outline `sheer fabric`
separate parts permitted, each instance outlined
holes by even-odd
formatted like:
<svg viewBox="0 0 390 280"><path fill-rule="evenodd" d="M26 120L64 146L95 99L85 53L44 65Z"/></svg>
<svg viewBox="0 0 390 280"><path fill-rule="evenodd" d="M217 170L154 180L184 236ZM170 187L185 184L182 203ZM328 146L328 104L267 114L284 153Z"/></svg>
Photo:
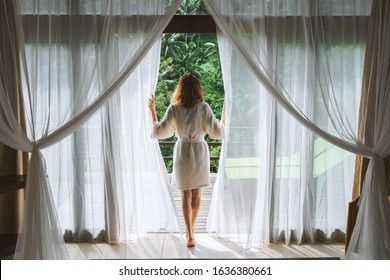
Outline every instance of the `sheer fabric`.
<svg viewBox="0 0 390 280"><path fill-rule="evenodd" d="M372 147L363 145L356 137L357 107L358 107L366 32L371 1L282 1L206 1L207 6L223 33L249 68L266 89L286 111L313 132L331 143L348 151L370 157L374 154ZM247 245L251 246L271 240L298 241L324 239L328 241L338 239L338 230L345 228L345 220L340 218L339 212L345 213L352 185L353 161L351 155L333 147L304 129L296 126L295 122L288 119L282 110L276 109L275 165L274 180L271 193L268 187L259 197L271 197L271 203L264 206L265 212L270 211L273 220L263 225L265 234L254 242L248 237ZM215 209L234 209L238 207L236 201L234 207L227 207L231 201L213 199ZM251 217L255 215L256 202L244 217ZM238 216L236 211L225 212L229 218L228 222ZM271 236L267 238L267 228L270 224ZM260 175L255 175L254 186L260 179ZM268 148L272 154L273 143L269 143ZM211 215L209 224L217 220ZM227 173L227 158L223 172ZM216 227L216 232L224 232L223 229ZM222 187L218 183L215 194ZM256 102L246 109L258 106ZM240 174L239 178L247 178L247 175ZM379 225L385 218L381 217L378 221ZM259 161L260 157L255 153L255 159ZM231 115L232 121L239 116ZM231 196L238 201L239 196ZM236 69L238 63L232 63ZM370 185L377 184L371 180ZM236 228L235 233L240 231Z"/></svg>
<svg viewBox="0 0 390 280"><path fill-rule="evenodd" d="M210 232L222 233L250 247L260 245L259 240L266 240L270 239L269 232L271 197L271 188L273 180L274 164L274 157L273 153L275 138L275 101L265 90L233 50L230 44L223 35L218 34L218 42L221 59L221 65L225 87L226 115L225 136L222 147L220 164L214 188L207 226Z"/></svg>
<svg viewBox="0 0 390 280"><path fill-rule="evenodd" d="M0 78L14 94L9 100L13 111L20 122L22 127L25 127L21 88L17 81L18 70L20 65L18 57L13 56L12 48L19 46L20 39L10 35L15 33L15 28L17 28L16 20L17 16L14 12L14 3L11 1L0 1L0 38L7 38L7 40L2 40L0 46L0 60L2 65L6 65L6 67L0 67ZM0 197L0 234L13 234L18 233L20 225L22 221L22 214L24 198L24 190L19 190L3 193L5 185L1 184L0 189L1 194ZM28 158L28 154L23 152L17 151L7 146L0 142L0 177L10 175L15 177L27 174Z"/></svg>
<svg viewBox="0 0 390 280"><path fill-rule="evenodd" d="M351 124L355 120L356 116L351 117L349 111L339 107L338 101L337 90L333 85L332 78L337 76L331 70L328 58L328 43L333 42L338 43L349 42L353 44L364 43L370 6L370 0L354 1L346 0L340 5L332 5L333 1L281 1L277 2L261 1L216 1L204 0L208 8L223 33L257 78L267 90L285 110L305 126L327 140L333 142L346 150L368 156L372 156L372 151L359 142L354 133L354 128ZM277 73L292 66L288 63L299 64L304 70L304 74L297 78L307 87L312 91L313 105L325 111L325 120L331 128L321 129L324 116L311 119L307 114L306 104L301 98L297 99L291 94L289 86L299 86L291 83L295 80L285 80ZM296 45L306 52L312 49L311 56L306 55L303 62L298 55L283 59L283 64L279 64L278 46ZM339 21L346 26L355 26L355 29L333 28ZM310 61L314 61L314 68L309 69ZM330 26L327 33L325 31L325 26ZM333 14L341 17L335 19ZM326 118L332 119L331 124ZM347 24L350 20L354 24Z"/></svg>
<svg viewBox="0 0 390 280"><path fill-rule="evenodd" d="M383 159L390 155L390 143L389 139L390 127L390 98L389 94L390 88L390 73L389 68L390 48L388 43L390 39L390 5L389 1L373 0L372 11L368 35L365 65L368 75L363 78L363 89L368 95L368 108L366 113L365 144L373 149L376 154L370 161L363 183L362 191L358 206L359 210L354 230L352 234L346 255L347 259L390 259L390 207L387 197L390 192L388 180L388 173L386 183L386 172Z"/></svg>
<svg viewBox="0 0 390 280"><path fill-rule="evenodd" d="M158 68L160 40L155 45L107 104L71 136L43 151L48 167L48 173L55 198L62 230L66 241L106 241L113 243L134 239L139 235L148 232L180 232L177 214L168 188L169 183L164 163L161 156L158 143L150 138L151 125L150 114L146 109L147 99L155 87ZM120 38L118 43L113 44L112 49L119 53L128 48L127 41ZM105 64L105 70L116 66L110 63L116 61L115 54L111 54L112 59Z"/></svg>
<svg viewBox="0 0 390 280"><path fill-rule="evenodd" d="M8 99L12 94L4 83L0 84L1 113L0 128L1 141L15 149L32 152L28 172L26 203L23 222L16 249L15 259L61 259L68 258L59 223L64 221L65 227L71 230L71 236L77 239L82 238L91 230L92 238L96 237L96 230L103 229L102 238L114 242L149 229L148 225L164 225L167 231L176 227L175 216L171 212L158 215L151 208L152 216L145 212L146 207L132 204L136 199L141 204L147 201L167 204L163 207L169 207L166 176L161 171L162 160L156 152L156 143L149 140L149 134L142 133L141 127L148 129L141 106L135 123L127 120L133 112L128 108L146 103L146 97L155 84L156 61L144 73L140 63L160 35L179 5L180 1L119 1L20 1L20 10L14 11L21 14L18 33L23 39L24 47L21 51L22 71L21 75L28 126L27 134L22 130L9 105ZM139 64L140 70L121 91L125 93L119 111L117 99L110 100L110 104L83 127L80 127L98 111L121 86ZM59 142L56 153L60 156L58 165L54 166L55 159L49 161L48 170L50 177L46 177L45 161L40 150ZM57 206L60 214L70 204L74 206L66 220L58 221ZM132 172L123 175L118 167L124 157L127 163L120 166ZM144 141L144 145L136 151L124 141L129 141L135 145ZM97 211L95 202L87 201L88 193L101 204ZM123 187L129 178L133 179L126 192ZM95 137L97 132L106 132L109 137ZM117 134L124 133L122 145L119 138L114 138ZM137 130L137 135L123 132L130 127L131 133ZM49 182L53 178L54 197ZM165 221L154 223L162 216L166 217ZM143 218L142 214L152 217L149 221ZM106 147L100 155L97 148ZM19 50L14 49L14 56L19 55ZM139 72L148 79L141 80ZM105 175L93 173L103 170ZM78 128L74 135L64 139ZM141 157L146 165L139 164ZM151 186L160 188L157 193ZM136 192L140 195L144 200L137 198ZM86 139L96 140L90 144ZM123 201L129 202L126 207Z"/></svg>

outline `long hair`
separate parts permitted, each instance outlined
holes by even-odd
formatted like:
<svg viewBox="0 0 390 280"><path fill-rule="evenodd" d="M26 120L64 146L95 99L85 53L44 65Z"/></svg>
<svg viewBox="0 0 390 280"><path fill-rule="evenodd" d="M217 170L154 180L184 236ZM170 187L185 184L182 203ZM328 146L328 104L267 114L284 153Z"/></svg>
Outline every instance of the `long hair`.
<svg viewBox="0 0 390 280"><path fill-rule="evenodd" d="M181 77L171 99L171 103L182 106L185 108L190 108L194 106L197 102L203 102L204 98L203 88L202 87L199 80L194 75L190 74L186 74Z"/></svg>

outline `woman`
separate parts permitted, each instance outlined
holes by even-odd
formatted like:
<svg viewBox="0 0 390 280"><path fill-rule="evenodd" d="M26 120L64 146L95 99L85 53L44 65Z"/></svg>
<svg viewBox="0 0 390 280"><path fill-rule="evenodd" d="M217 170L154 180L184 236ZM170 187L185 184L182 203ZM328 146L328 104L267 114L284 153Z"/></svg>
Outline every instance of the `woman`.
<svg viewBox="0 0 390 280"><path fill-rule="evenodd" d="M204 95L202 87L198 79L189 73L180 78L172 97L171 102L162 121L158 122L155 109L154 96L151 97L148 104L152 114L153 124L153 138L162 139L171 137L175 132L178 137L178 140L175 145L173 155L173 173L172 183L177 185L181 191L183 216L185 221L186 231L187 246L191 247L195 246L194 233L195 224L200 208L201 192L201 188L208 186L210 183L209 175L210 161L208 145L204 139L206 132L213 139L223 139L224 108L222 112L221 124L216 119L209 105L203 101Z"/></svg>

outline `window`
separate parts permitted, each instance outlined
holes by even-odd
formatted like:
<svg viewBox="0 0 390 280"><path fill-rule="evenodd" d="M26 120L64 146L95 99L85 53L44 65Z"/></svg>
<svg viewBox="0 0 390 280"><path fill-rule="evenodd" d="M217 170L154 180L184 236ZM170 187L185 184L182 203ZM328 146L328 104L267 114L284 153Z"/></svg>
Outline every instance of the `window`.
<svg viewBox="0 0 390 280"><path fill-rule="evenodd" d="M216 34L184 33L164 33L162 36L159 77L155 99L157 112L159 119L162 119L166 110L170 103L170 99L180 77L184 74L189 72L194 74L199 77L201 83L205 94L205 101L209 103L216 117L220 120L224 97L224 92L217 40ZM166 162L168 173L172 172L172 163L173 145L176 140L176 136L159 142L162 153ZM211 160L210 173L217 173L218 168L220 149L219 140L214 140L206 136L206 141L209 142Z"/></svg>
<svg viewBox="0 0 390 280"><path fill-rule="evenodd" d="M159 77L156 94L156 108L159 119L163 117L164 113L170 102L171 95L181 75L187 72L193 73L200 77L201 83L205 92L205 101L209 103L216 117L220 119L224 96L224 92L216 32L216 24L209 14L207 9L201 0L183 0L181 5L162 35L162 40ZM174 136L171 138L160 141L161 150L165 160L168 172L172 172L172 164L173 146L176 140ZM216 173L218 169L220 149L220 141L211 139L206 137L210 150L211 161L210 168L210 173Z"/></svg>

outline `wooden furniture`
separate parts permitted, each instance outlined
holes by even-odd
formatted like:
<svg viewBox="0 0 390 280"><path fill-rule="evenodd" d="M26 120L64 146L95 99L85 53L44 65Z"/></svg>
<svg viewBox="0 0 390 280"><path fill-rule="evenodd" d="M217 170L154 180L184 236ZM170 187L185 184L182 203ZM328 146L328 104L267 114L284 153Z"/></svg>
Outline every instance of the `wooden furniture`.
<svg viewBox="0 0 390 280"><path fill-rule="evenodd" d="M14 175L12 176L0 176L0 195L10 192L17 191L17 190L25 188L26 176L24 175ZM3 259L14 254L17 240L18 234L0 234L0 259Z"/></svg>

